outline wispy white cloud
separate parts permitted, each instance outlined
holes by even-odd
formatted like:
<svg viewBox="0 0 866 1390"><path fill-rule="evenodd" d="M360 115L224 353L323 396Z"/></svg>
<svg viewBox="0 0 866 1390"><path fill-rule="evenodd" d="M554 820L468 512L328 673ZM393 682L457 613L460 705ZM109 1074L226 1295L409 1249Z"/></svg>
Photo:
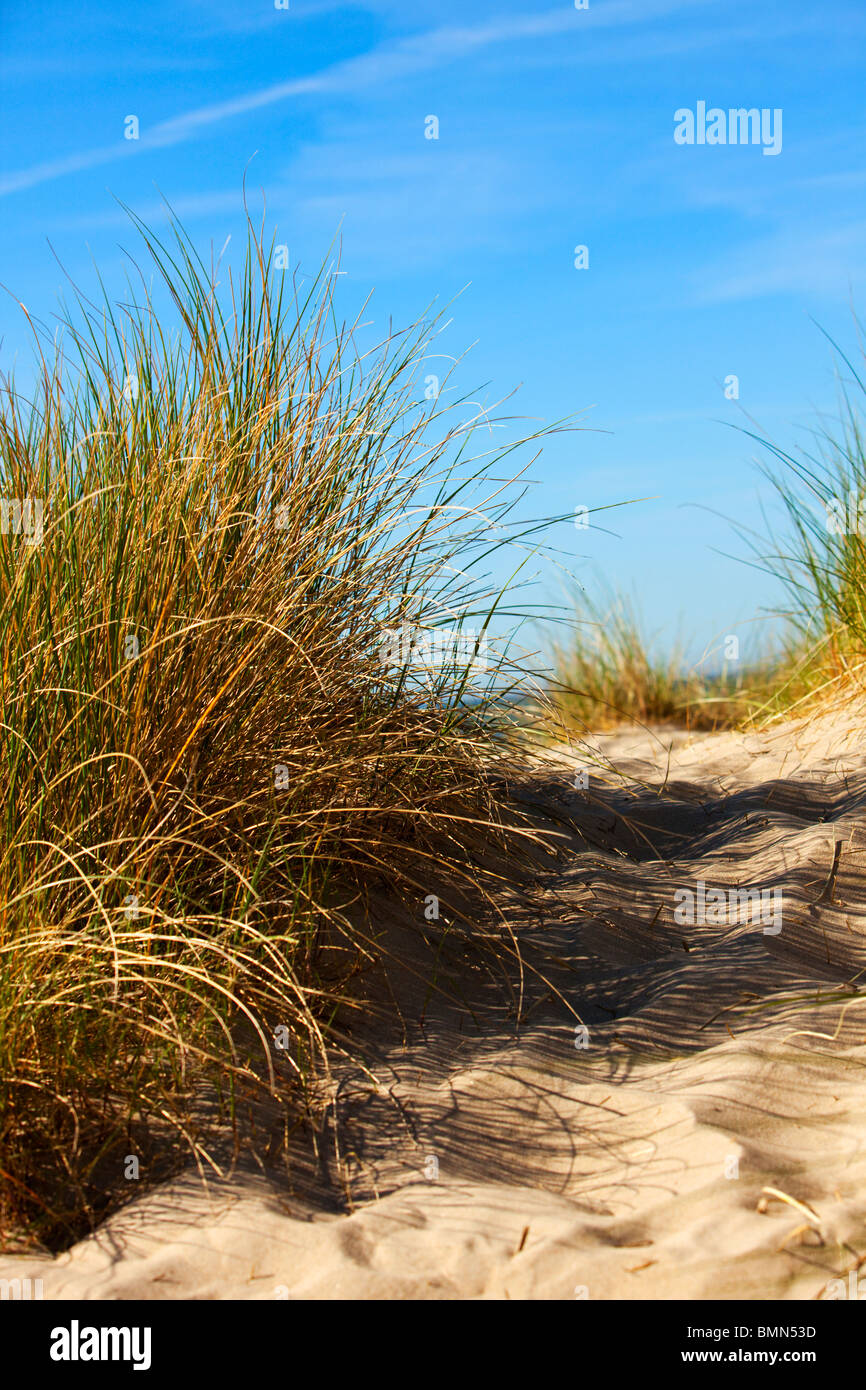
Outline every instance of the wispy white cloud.
<svg viewBox="0 0 866 1390"><path fill-rule="evenodd" d="M858 221L832 230L801 226L749 244L712 266L704 268L694 276L695 302L706 304L751 299L778 293L819 294L834 298L846 298L852 282L861 280L866 273L866 222Z"/></svg>
<svg viewBox="0 0 866 1390"><path fill-rule="evenodd" d="M447 26L385 43L366 54L331 65L316 74L279 83L222 102L209 104L155 125L134 142L121 140L37 164L7 175L0 182L0 195L8 195L71 174L183 142L218 123L295 98L309 95L345 93L387 83L476 53L496 44L545 38L592 29L651 23L670 14L707 5L711 0L613 0L608 4L580 12L562 4L541 14L513 14L471 26Z"/></svg>

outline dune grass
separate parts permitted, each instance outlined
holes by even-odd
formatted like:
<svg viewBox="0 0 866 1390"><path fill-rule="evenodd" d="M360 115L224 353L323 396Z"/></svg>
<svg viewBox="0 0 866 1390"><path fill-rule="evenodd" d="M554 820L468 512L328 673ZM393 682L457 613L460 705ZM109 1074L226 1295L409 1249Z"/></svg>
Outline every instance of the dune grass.
<svg viewBox="0 0 866 1390"><path fill-rule="evenodd" d="M632 601L620 594L596 597L580 592L575 599L573 634L553 644L550 692L559 723L572 730L603 730L623 724L671 723L694 730L763 726L780 719L803 716L840 700L863 696L866 682L866 373L830 339L837 360L838 406L834 419L813 431L814 447L790 454L751 429L743 430L771 459L759 467L781 507L783 523L774 525L764 509L760 527L749 527L734 519L733 528L746 542L755 565L779 579L788 600L773 614L779 624L773 644L747 658L725 663L723 638L709 660L689 668L680 645L659 655Z"/></svg>
<svg viewBox="0 0 866 1390"><path fill-rule="evenodd" d="M486 630L502 596L487 576L490 551L514 540L515 490L497 452L467 457L477 408L452 394L427 401L418 376L436 324L422 323L362 352L359 324L338 321L331 269L303 284L274 266L274 246L252 227L245 263L236 277L205 267L178 226L165 246L138 224L149 266L175 306L176 331L169 333L141 276L122 308L76 295L59 343L34 325L40 380L28 400L7 380L0 419L3 519L0 541L0 678L3 816L0 844L0 1230L7 1249L24 1240L60 1249L135 1190L133 1156L144 1180L190 1152L206 1169L211 1118L239 1126L245 1098L261 1087L290 1113L342 1040L331 1024L337 1007L353 1007L350 977L381 949L364 921L367 896L384 888L419 907L445 867L467 872L467 837L480 826L487 838L506 835L494 783L514 765L513 687L520 678Z"/></svg>
<svg viewBox="0 0 866 1390"><path fill-rule="evenodd" d="M784 611L800 661L794 669L792 682L767 702L767 715L778 717L863 694L866 683L866 425L866 373L830 338L836 360L838 399L836 416L813 431L813 447L791 454L751 430L746 432L772 459L760 468L781 504L785 521L781 527L771 525L765 516L764 530L740 528L750 545L757 564L780 579L790 600ZM858 336L862 345L862 329L857 322Z"/></svg>
<svg viewBox="0 0 866 1390"><path fill-rule="evenodd" d="M681 643L659 652L634 602L622 593L594 595L581 591L573 599L574 617L567 637L553 641L549 693L557 720L567 731L602 731L625 725L672 724L699 731L736 727L747 721L758 700L765 698L778 664L774 657L764 656L725 661L723 638L718 642L719 652L710 652L704 662L689 667Z"/></svg>

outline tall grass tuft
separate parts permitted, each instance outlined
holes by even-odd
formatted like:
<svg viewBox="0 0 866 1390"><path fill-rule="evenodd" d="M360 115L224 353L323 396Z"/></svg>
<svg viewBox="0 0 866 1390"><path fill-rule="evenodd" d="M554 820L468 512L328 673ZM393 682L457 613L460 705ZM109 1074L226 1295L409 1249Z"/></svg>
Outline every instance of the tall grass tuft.
<svg viewBox="0 0 866 1390"><path fill-rule="evenodd" d="M863 421L866 386L863 373L827 334L837 360L838 405L835 420L812 431L813 447L789 453L750 429L745 431L771 458L759 467L781 505L784 521L780 527L764 514L762 530L737 527L751 549L757 565L780 579L788 601L780 611L786 625L785 652L758 715L764 719L808 712L829 702L863 692L866 673L866 432Z"/></svg>
<svg viewBox="0 0 866 1390"><path fill-rule="evenodd" d="M347 976L377 953L363 913L366 896L384 887L420 903L435 887L438 865L465 866L472 828L499 834L503 819L490 776L512 766L511 692L519 677L488 629L500 597L487 572L489 553L511 539L515 493L494 452L468 457L478 412L455 394L427 401L417 381L437 324L422 323L362 351L362 325L338 321L330 269L303 283L276 269L274 247L251 227L244 267L220 288L177 225L167 247L138 223L147 256L175 308L172 332L146 287L121 307L76 295L58 345L34 325L40 377L30 400L5 381L0 419L3 519L0 541L0 727L3 816L0 854L0 1226L4 1240L67 1245L136 1185L123 1179L128 1156L140 1156L143 1175L180 1150L213 1165L200 1098L237 1123L241 1100L259 1085L288 1103L329 1060L335 1006L352 1002Z"/></svg>
<svg viewBox="0 0 866 1390"><path fill-rule="evenodd" d="M673 724L698 731L732 727L747 719L758 690L763 690L771 664L765 657L731 665L723 660L717 671L707 671L703 663L689 666L682 646L677 643L659 655L632 600L620 593L594 597L582 591L574 597L573 636L553 643L550 697L559 724L572 731L602 731L625 725Z"/></svg>

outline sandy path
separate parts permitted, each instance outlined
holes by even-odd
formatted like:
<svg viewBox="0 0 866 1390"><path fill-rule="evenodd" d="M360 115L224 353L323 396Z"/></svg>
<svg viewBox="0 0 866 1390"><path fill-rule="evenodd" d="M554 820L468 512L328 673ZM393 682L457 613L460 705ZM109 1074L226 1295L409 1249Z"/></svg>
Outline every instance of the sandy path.
<svg viewBox="0 0 866 1390"><path fill-rule="evenodd" d="M687 1298L810 1299L839 1293L831 1281L866 1261L866 1012L850 983L866 965L866 751L854 712L757 735L619 735L597 740L596 752L617 762L618 778L591 767L589 794L573 790L574 766L589 762L559 749L528 792L578 827L561 867L541 873L527 905L513 908L529 969L519 1028L515 1009L487 1005L482 971L471 1004L479 1026L467 1026L465 1008L435 1007L398 1042L364 1041L375 1081L360 1070L343 1075L336 1103L343 1180L355 1210L341 1215L312 1189L246 1171L204 1193L194 1175L164 1185L118 1213L95 1235L58 1258L0 1259L0 1277L42 1277L47 1298ZM676 889L695 888L698 878L713 886L779 890L781 930L742 920L675 922Z"/></svg>

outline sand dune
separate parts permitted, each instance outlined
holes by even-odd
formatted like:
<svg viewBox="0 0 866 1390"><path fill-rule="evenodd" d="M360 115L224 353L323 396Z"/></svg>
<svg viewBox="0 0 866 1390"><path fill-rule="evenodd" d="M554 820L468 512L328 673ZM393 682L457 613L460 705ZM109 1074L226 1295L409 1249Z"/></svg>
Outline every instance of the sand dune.
<svg viewBox="0 0 866 1390"><path fill-rule="evenodd" d="M866 761L861 711L753 735L616 734L595 740L592 765L585 751L554 750L522 795L562 824L562 860L541 867L527 895L504 907L526 958L523 992L504 999L493 978L447 946L442 967L462 1000L423 1002L404 981L405 1030L358 1036L368 1066L338 1072L317 1168L299 1153L293 1181L246 1167L205 1193L193 1172L142 1196L61 1257L2 1259L0 1277L42 1277L46 1298L373 1298L808 1299L833 1297L866 1255L866 1001L856 998L866 960ZM782 922L675 920L676 893L700 881L712 887L776 892ZM575 766L590 766L589 792L573 789Z"/></svg>

